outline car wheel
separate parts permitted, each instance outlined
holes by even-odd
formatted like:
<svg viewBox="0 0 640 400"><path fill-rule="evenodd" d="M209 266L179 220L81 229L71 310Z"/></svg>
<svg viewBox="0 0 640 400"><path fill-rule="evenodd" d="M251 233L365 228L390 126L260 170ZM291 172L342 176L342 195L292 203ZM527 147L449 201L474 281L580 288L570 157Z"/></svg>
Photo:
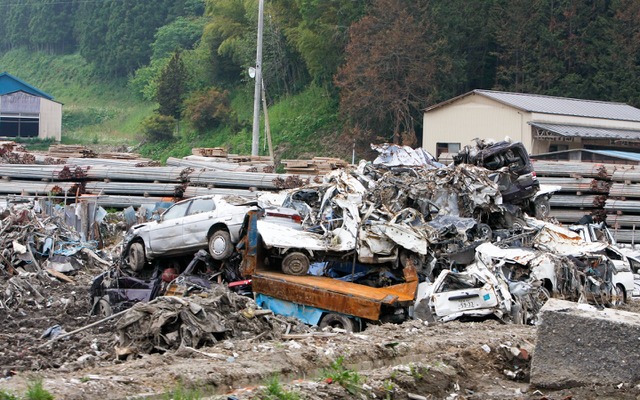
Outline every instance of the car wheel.
<svg viewBox="0 0 640 400"><path fill-rule="evenodd" d="M550 200L546 195L541 197L534 200L534 217L541 220L545 219L549 216L550 206Z"/></svg>
<svg viewBox="0 0 640 400"><path fill-rule="evenodd" d="M211 257L215 260L223 260L231 256L233 252L233 246L229 232L222 230L218 230L211 235L209 239L209 250Z"/></svg>
<svg viewBox="0 0 640 400"><path fill-rule="evenodd" d="M95 305L94 308L94 314L101 317L108 317L112 315L113 311L110 303L108 299L108 296L102 296Z"/></svg>
<svg viewBox="0 0 640 400"><path fill-rule="evenodd" d="M624 304L625 300L624 291L621 285L616 285L613 289L613 291L611 301L611 305L615 307L616 306L620 306Z"/></svg>
<svg viewBox="0 0 640 400"><path fill-rule="evenodd" d="M350 318L345 315L334 313L327 313L321 320L319 326L322 329L327 327L343 329L347 332L358 332L358 330L354 320Z"/></svg>
<svg viewBox="0 0 640 400"><path fill-rule="evenodd" d="M488 225L483 223L479 223L476 228L478 240L488 241L491 241L493 237L492 228Z"/></svg>
<svg viewBox="0 0 640 400"><path fill-rule="evenodd" d="M300 252L293 252L286 255L282 261L282 270L285 274L294 275L306 275L308 272L310 264L309 258L304 254Z"/></svg>
<svg viewBox="0 0 640 400"><path fill-rule="evenodd" d="M145 262L144 248L141 243L134 243L129 247L128 254L128 263L133 271L138 272L142 270L144 266Z"/></svg>

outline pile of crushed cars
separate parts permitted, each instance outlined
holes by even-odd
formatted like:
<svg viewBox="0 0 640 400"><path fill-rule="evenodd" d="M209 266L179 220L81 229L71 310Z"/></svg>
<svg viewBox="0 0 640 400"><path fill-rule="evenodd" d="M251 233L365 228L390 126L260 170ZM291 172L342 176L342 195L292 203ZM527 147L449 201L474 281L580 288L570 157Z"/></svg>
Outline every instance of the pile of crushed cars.
<svg viewBox="0 0 640 400"><path fill-rule="evenodd" d="M473 148L466 147L449 167L439 164L424 151L391 145L373 146L381 154L373 163L362 162L355 168L337 171L326 176L323 182L263 197L263 202L297 210L303 222L297 227L271 219L258 222L258 230L271 260L280 263L283 271L292 274L317 274L376 287L391 285L402 281L402 270L411 261L420 279L413 316L428 320L447 321L455 319L492 316L517 323L534 323L539 309L550 296L574 300L584 300L600 305L617 305L631 297L633 290L633 277L628 259L617 249L606 243L586 243L579 235L548 220L548 200L554 188L540 188L523 144L506 142L495 143L480 142Z"/></svg>
<svg viewBox="0 0 640 400"><path fill-rule="evenodd" d="M579 301L588 301L602 306L620 304L632 296L635 286L628 258L611 244L598 242L587 243L576 233L550 221L548 201L555 188L541 188L525 149L521 143L479 141L476 146L463 149L449 166L441 165L424 150L392 145L372 146L381 155L374 161L335 171L325 176L323 182L261 195L257 207L264 212L254 233L243 227L244 235L259 235L268 268L278 268L290 275L318 275L374 287L385 287L404 282L403 270L409 265L417 271L419 283L412 315L425 320L442 322L456 319L492 317L517 323L534 323L543 304L550 296ZM241 247L222 260L201 250L185 269L156 261L155 267L136 274L109 271L93 281L94 306L111 312L123 309L138 301L148 301L161 294L208 289L211 281L226 282L238 292L251 295L251 276L243 276ZM127 250L132 244L125 241L121 268L131 263Z"/></svg>

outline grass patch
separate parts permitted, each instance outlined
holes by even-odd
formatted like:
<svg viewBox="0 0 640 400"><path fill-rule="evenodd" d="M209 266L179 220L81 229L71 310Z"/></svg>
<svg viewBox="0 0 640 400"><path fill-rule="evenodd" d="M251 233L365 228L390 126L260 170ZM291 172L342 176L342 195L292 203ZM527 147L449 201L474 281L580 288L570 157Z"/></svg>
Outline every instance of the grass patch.
<svg viewBox="0 0 640 400"><path fill-rule="evenodd" d="M281 384L278 376L274 375L268 382L265 388L261 392L259 396L260 400L300 400L300 396L297 392L289 391L284 389Z"/></svg>
<svg viewBox="0 0 640 400"><path fill-rule="evenodd" d="M24 395L24 399L29 400L54 400L54 396L50 392L46 390L43 386L42 378L35 378L27 384L27 390Z"/></svg>
<svg viewBox="0 0 640 400"><path fill-rule="evenodd" d="M347 390L350 394L354 395L358 393L360 389L361 378L357 371L347 368L343 365L344 359L341 355L339 358L334 361L328 369L324 369L322 377L323 380L328 383L337 383Z"/></svg>
<svg viewBox="0 0 640 400"><path fill-rule="evenodd" d="M19 400L19 398L15 395L9 392L4 390L0 390L0 400Z"/></svg>
<svg viewBox="0 0 640 400"><path fill-rule="evenodd" d="M176 387L164 394L162 398L165 400L198 400L202 398L202 393L198 389L190 388L185 388L182 383L178 383Z"/></svg>
<svg viewBox="0 0 640 400"><path fill-rule="evenodd" d="M268 110L275 156L277 160L312 155L330 155L325 152L324 133L338 131L337 112L337 104L324 89L312 87L302 93L284 98ZM146 143L139 150L144 156L164 161L169 157L181 157L191 154L192 147L222 147L234 154L250 154L252 137L252 100L245 91L239 90L232 94L231 106L238 117L238 130L227 126L202 134L194 132L186 123L182 122L182 134L171 143ZM261 124L261 140L259 148L260 155L269 155L268 149L264 145L264 126Z"/></svg>

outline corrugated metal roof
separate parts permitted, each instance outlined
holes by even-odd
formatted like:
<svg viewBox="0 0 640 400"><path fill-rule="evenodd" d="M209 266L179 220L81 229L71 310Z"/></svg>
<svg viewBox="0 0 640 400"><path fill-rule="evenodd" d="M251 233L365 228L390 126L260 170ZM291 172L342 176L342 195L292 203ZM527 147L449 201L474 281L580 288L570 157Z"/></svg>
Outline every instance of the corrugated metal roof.
<svg viewBox="0 0 640 400"><path fill-rule="evenodd" d="M640 121L640 109L631 106L623 103L609 102L547 96L542 95L482 90L474 90L473 92L526 111L532 112L608 119L619 120Z"/></svg>
<svg viewBox="0 0 640 400"><path fill-rule="evenodd" d="M612 157L636 161L640 162L640 153L627 152L623 151L611 150L585 150L585 151L602 155Z"/></svg>
<svg viewBox="0 0 640 400"><path fill-rule="evenodd" d="M529 156L533 159L550 159L546 157L554 155L562 155L580 153L597 154L609 157L628 160L640 162L640 153L629 152L613 150L604 150L582 149L572 149L568 150L564 150L544 153ZM571 155L568 159L574 159Z"/></svg>
<svg viewBox="0 0 640 400"><path fill-rule="evenodd" d="M627 139L640 140L640 130L626 130L596 127L555 124L541 123L535 121L528 123L537 128L547 130L561 136L573 137L592 138L621 139Z"/></svg>
<svg viewBox="0 0 640 400"><path fill-rule="evenodd" d="M2 72L4 73L0 73L0 95L3 95L16 92L18 91L22 91L36 96L45 98L52 101L54 97L38 89L14 76L6 72Z"/></svg>

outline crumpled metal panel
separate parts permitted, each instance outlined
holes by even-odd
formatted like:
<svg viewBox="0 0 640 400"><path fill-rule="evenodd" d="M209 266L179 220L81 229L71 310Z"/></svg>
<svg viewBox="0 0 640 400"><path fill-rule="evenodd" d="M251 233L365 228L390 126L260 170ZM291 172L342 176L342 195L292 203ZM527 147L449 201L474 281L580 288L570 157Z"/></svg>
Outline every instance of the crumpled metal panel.
<svg viewBox="0 0 640 400"><path fill-rule="evenodd" d="M265 271L259 271L252 276L252 283L254 292L299 304L311 306L371 320L376 320L380 318L383 305L400 305L412 303L418 283L416 273L405 270L405 277L406 283L380 288L376 288L325 277L311 276L293 276L275 272Z"/></svg>

